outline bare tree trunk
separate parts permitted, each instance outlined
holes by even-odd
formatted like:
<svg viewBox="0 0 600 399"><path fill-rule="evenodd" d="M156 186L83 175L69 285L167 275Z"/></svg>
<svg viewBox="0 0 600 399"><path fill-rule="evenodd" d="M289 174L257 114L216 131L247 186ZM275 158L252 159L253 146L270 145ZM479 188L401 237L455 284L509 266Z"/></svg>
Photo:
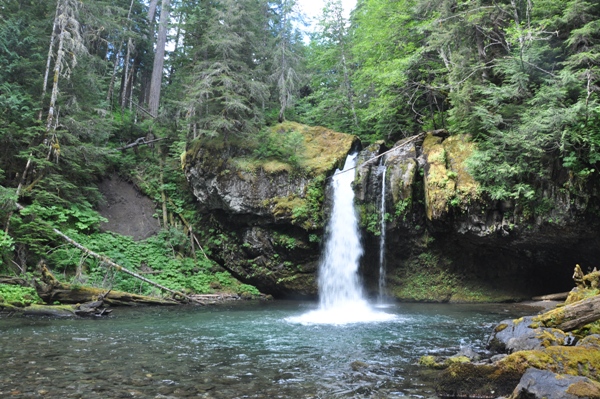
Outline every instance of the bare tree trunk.
<svg viewBox="0 0 600 399"><path fill-rule="evenodd" d="M149 5L148 16L148 20L151 26L152 25L154 24L154 22L158 0L151 0L150 4Z"/></svg>
<svg viewBox="0 0 600 399"><path fill-rule="evenodd" d="M117 70L123 45L123 40L120 40L118 51L116 52L115 59L113 66L113 72L111 76L111 80L109 84L109 88L106 99L107 103L110 104L110 100L113 94ZM132 8L135 0L131 0L130 6L127 17L127 26L124 31L126 32L130 24Z"/></svg>
<svg viewBox="0 0 600 399"><path fill-rule="evenodd" d="M63 48L64 44L64 33L65 33L62 29L59 38L58 47L56 59L54 69L53 82L53 86L51 94L46 125L46 133L50 132L52 128L52 124L54 120L54 117L56 102L58 95L58 85L62 62L63 62L64 52Z"/></svg>
<svg viewBox="0 0 600 399"><path fill-rule="evenodd" d="M167 209L167 199L166 194L164 190L164 163L163 152L159 145L159 166L160 170L159 179L160 188L162 204L163 223L163 227L167 230L169 226L168 222Z"/></svg>
<svg viewBox="0 0 600 399"><path fill-rule="evenodd" d="M44 77L42 94L41 99L42 103L42 107L40 107L38 118L41 121L43 113L43 104L44 98L46 94L51 61L53 57L53 49L56 38L57 32L57 25L59 13L60 6L59 5L61 0L58 0L57 3L55 17L53 22L53 26L52 31L47 59L46 67Z"/></svg>
<svg viewBox="0 0 600 399"><path fill-rule="evenodd" d="M155 116L157 116L160 99L162 79L164 63L166 41L167 35L167 27L169 19L169 0L162 0L158 36L150 86L149 109L150 113Z"/></svg>
<svg viewBox="0 0 600 399"><path fill-rule="evenodd" d="M177 54L177 53L179 49L179 44L181 33L181 28L182 22L184 18L183 14L183 10L179 15L178 19L176 32L175 39L175 45L172 54ZM174 61L171 65L169 72L169 76L168 85L172 84L175 71L175 65Z"/></svg>
<svg viewBox="0 0 600 399"><path fill-rule="evenodd" d="M123 86L121 92L121 109L125 109L127 105L127 100L131 95L129 87L130 87L130 71L131 53L133 45L131 38L128 38L127 49L124 65L125 66L123 80Z"/></svg>

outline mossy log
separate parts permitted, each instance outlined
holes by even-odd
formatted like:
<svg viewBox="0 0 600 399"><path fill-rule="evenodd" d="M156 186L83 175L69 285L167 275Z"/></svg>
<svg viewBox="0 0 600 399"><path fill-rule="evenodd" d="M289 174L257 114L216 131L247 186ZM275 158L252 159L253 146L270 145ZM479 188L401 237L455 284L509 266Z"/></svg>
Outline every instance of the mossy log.
<svg viewBox="0 0 600 399"><path fill-rule="evenodd" d="M553 301L564 300L568 298L570 292L563 292L561 293L551 294L533 297L532 300L539 301Z"/></svg>
<svg viewBox="0 0 600 399"><path fill-rule="evenodd" d="M42 276L41 281L36 281L36 290L39 296L47 303L53 304L57 301L63 304L74 304L97 301L101 299L106 305L119 306L154 305L175 305L179 303L175 301L167 299L133 294L125 292L112 290L108 291L91 287L84 287L73 285L63 283L57 280L43 263L40 268Z"/></svg>
<svg viewBox="0 0 600 399"><path fill-rule="evenodd" d="M557 308L542 314L534 318L534 321L540 323L546 327L559 329L563 331L573 331L593 322L600 320L600 295L599 295Z"/></svg>
<svg viewBox="0 0 600 399"><path fill-rule="evenodd" d="M94 301L82 304L56 305L31 304L26 306L18 306L0 301L0 312L7 312L13 314L18 314L30 316L70 317L87 316L101 316L109 314L112 310L103 308L103 301Z"/></svg>
<svg viewBox="0 0 600 399"><path fill-rule="evenodd" d="M593 272L584 275L580 266L576 264L573 276L576 286L570 293L564 306L556 308L540 315L535 317L533 321L539 323L545 327L556 328L566 332L579 329L586 325L594 322L600 319L600 297L597 293L600 283L600 273L595 268Z"/></svg>
<svg viewBox="0 0 600 399"><path fill-rule="evenodd" d="M16 285L25 286L29 286L29 284L25 279L17 277L5 276L0 276L0 284Z"/></svg>

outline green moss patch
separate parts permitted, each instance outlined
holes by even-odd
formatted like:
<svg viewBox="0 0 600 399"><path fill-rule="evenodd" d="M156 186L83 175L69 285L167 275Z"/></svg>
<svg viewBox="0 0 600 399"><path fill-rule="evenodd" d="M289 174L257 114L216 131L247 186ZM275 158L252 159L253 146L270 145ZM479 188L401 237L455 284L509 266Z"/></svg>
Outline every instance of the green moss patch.
<svg viewBox="0 0 600 399"><path fill-rule="evenodd" d="M390 281L391 293L395 298L405 301L432 302L473 303L498 302L516 299L514 293L507 292L491 288L471 280L458 269L454 268L450 260L433 250L428 250L407 260L401 267L394 270L389 276Z"/></svg>
<svg viewBox="0 0 600 399"><path fill-rule="evenodd" d="M583 398L589 398L596 399L600 398L600 384L594 381L580 381L568 386L567 393Z"/></svg>
<svg viewBox="0 0 600 399"><path fill-rule="evenodd" d="M532 367L543 370L548 370L558 374L581 375L596 380L600 380L600 351L578 346L573 347L557 346L552 346L542 350L520 351L510 355L498 362L498 367L503 370L512 371L523 373L529 368Z"/></svg>
<svg viewBox="0 0 600 399"><path fill-rule="evenodd" d="M319 126L313 127L293 122L284 122L265 129L255 136L239 138L225 142L217 138L204 137L196 140L191 144L188 150L182 157L183 164L192 161L206 149L210 154L216 151L223 152L226 147L237 148L235 158L231 159L230 167L252 172L260 168L269 173L287 172L298 171L313 176L330 173L336 166L341 166L353 143L359 139L355 136L341 133Z"/></svg>
<svg viewBox="0 0 600 399"><path fill-rule="evenodd" d="M475 148L468 135L451 136L445 140L428 133L423 143L423 153L427 160L426 172L424 177L425 187L426 213L429 220L436 219L448 212L451 207L461 207L478 197L479 186L468 172L466 168L465 162L473 152Z"/></svg>

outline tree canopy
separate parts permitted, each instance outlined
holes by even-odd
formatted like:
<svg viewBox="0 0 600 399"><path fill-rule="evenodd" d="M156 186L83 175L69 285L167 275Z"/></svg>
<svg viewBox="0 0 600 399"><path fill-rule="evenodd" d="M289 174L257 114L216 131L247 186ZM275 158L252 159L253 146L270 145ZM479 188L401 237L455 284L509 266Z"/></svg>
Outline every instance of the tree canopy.
<svg viewBox="0 0 600 399"><path fill-rule="evenodd" d="M480 149L470 161L471 170L492 199L533 200L538 194L537 181L548 177L548 165L557 162L582 185L598 176L600 137L600 2L586 0L359 0L349 19L345 18L339 0L328 0L317 24L307 34L295 0L100 0L2 0L0 6L0 194L3 200L1 250L16 264L28 263L48 250L48 240L40 239L31 220L11 213L16 200L38 207L58 222L68 225L78 218L66 210L77 209L90 216L100 200L96 182L116 169L132 178L156 179L147 190L163 204L163 220L174 207L164 199L171 195L179 205L187 200L178 163L179 155L193 141L205 135L228 142L241 137L259 140L264 127L285 119L323 126L358 135L365 143L381 140L391 143L429 129L446 129L452 134L469 133ZM160 139L159 151L126 155L114 150L149 134Z"/></svg>

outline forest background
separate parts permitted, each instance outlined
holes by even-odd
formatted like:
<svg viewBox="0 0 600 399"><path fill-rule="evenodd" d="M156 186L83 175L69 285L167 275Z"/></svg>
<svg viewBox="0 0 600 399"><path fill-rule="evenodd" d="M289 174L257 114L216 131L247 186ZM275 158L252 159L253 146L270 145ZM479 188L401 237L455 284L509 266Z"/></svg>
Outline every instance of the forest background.
<svg viewBox="0 0 600 399"><path fill-rule="evenodd" d="M29 273L42 258L65 279L78 284L109 285L125 290L148 293L153 290L126 276L108 274L101 263L64 244L49 226L57 227L85 245L135 270L149 258L157 260L157 280L170 288L199 293L222 289L257 295L256 288L241 284L207 257L197 254L195 244L221 240L218 231L194 231L189 227L201 225L181 169L180 157L193 141L206 136L225 143L242 139L253 148L256 159L276 158L293 163L297 137L275 137L265 128L285 119L358 135L364 144L383 139L388 144L426 130L447 129L451 134L468 133L479 149L469 161L470 170L489 198L543 205L539 184L557 162L573 176L574 185L564 188L585 196L586 182L597 178L600 158L600 2L588 0L359 0L349 19L345 18L340 1L329 0L308 41L296 0L0 0L0 252L3 272ZM142 241L98 230L102 217L95 211L102 200L97 183L115 172L155 200L162 229L158 236ZM155 145L119 150L141 138ZM27 208L15 213L17 201Z"/></svg>

